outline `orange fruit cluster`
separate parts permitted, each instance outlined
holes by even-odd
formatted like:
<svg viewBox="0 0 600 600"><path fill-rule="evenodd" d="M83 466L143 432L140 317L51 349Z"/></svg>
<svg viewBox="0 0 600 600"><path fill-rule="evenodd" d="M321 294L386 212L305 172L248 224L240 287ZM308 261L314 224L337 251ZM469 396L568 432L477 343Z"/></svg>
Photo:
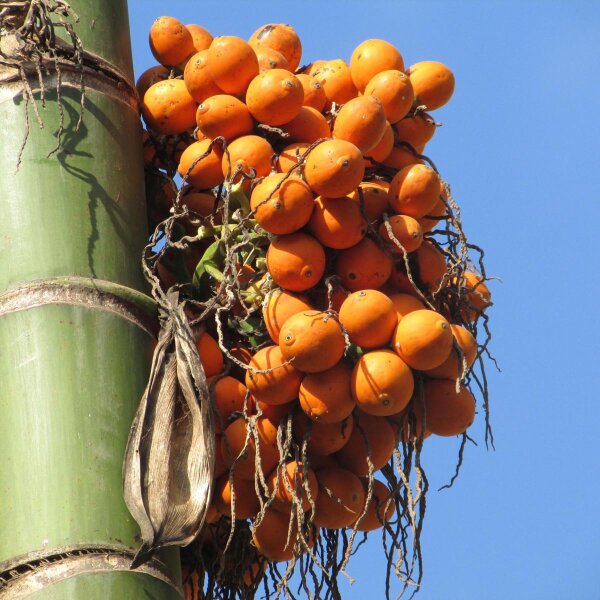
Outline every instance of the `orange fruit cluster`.
<svg viewBox="0 0 600 600"><path fill-rule="evenodd" d="M475 418L475 398L464 382L480 351L474 327L491 301L485 278L464 262L458 264L433 229L453 221L447 185L421 154L437 128L428 112L442 107L452 96L455 80L449 68L439 62L421 61L407 68L399 50L388 42L370 38L354 49L349 60L319 60L299 69L303 46L291 25L266 24L245 40L235 36L212 37L205 29L162 16L150 30L150 46L160 65L146 71L137 82L150 141L165 139L184 182L178 198L189 219L181 221L188 236L198 234L179 270L157 263L162 286L186 285L185 269L202 298L213 297L232 317L219 345L214 326L198 338L198 351L209 381L214 405L217 460L210 523L225 518L256 521L252 532L254 546L268 561L284 561L311 548L317 534L290 523L298 511L311 514L311 523L317 528L373 530L390 521L395 511L391 490L372 474L386 466L399 444L419 444L431 434L453 436L464 433ZM227 249L231 238L239 245L234 270ZM147 147L147 160L156 165L156 147ZM224 299L224 281L234 290Z"/></svg>

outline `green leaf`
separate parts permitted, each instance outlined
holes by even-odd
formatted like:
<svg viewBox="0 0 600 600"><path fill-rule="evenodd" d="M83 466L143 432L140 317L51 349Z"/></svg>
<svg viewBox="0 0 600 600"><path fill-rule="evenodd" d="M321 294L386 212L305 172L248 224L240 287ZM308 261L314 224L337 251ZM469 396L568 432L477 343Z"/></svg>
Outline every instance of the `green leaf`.
<svg viewBox="0 0 600 600"><path fill-rule="evenodd" d="M205 272L212 277L218 281L222 281L223 277L223 273L217 267L215 263L211 262L207 262L204 266Z"/></svg>
<svg viewBox="0 0 600 600"><path fill-rule="evenodd" d="M255 328L255 326L250 323L246 321L239 321L239 328L246 332L253 332Z"/></svg>
<svg viewBox="0 0 600 600"><path fill-rule="evenodd" d="M210 225L203 225L198 228L197 235L198 239L202 239L213 236L218 233L220 233L221 227L219 226L214 227Z"/></svg>
<svg viewBox="0 0 600 600"><path fill-rule="evenodd" d="M202 257L198 263L194 272L193 281L194 285L198 286L203 275L208 272L206 266L210 263L214 269L218 269L218 261L214 260L220 255L221 240L215 240L205 251Z"/></svg>
<svg viewBox="0 0 600 600"><path fill-rule="evenodd" d="M250 205L248 199L243 190L243 186L242 182L234 184L230 186L230 206L233 211L236 207L240 208L244 216L250 212Z"/></svg>

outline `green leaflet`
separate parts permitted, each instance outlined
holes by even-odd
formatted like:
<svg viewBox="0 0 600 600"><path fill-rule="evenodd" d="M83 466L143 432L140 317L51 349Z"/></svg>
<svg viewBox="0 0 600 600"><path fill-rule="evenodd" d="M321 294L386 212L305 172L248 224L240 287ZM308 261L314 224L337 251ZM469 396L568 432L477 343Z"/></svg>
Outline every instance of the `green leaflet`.
<svg viewBox="0 0 600 600"><path fill-rule="evenodd" d="M212 262L207 262L204 266L206 273L218 281L222 281L223 275L222 271L217 268Z"/></svg>
<svg viewBox="0 0 600 600"><path fill-rule="evenodd" d="M222 274L219 268L222 266L221 240L215 240L205 251L197 265L193 277L193 283L196 287L200 285L200 281L205 272L214 277L214 275L210 271L211 269L214 273L218 273L222 279Z"/></svg>

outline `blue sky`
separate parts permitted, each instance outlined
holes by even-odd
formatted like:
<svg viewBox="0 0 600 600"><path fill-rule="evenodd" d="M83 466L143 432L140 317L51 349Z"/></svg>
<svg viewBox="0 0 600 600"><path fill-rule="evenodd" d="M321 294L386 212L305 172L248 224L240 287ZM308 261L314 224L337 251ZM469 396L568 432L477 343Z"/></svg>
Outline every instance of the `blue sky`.
<svg viewBox="0 0 600 600"><path fill-rule="evenodd" d="M215 35L238 35L247 39L264 22L289 22L299 31L304 47L303 64L319 58L348 58L356 45L367 38L384 38L399 47L408 65L421 60L439 60L451 66L457 78L456 91L451 103L433 114L443 124L427 149L461 205L464 227L470 239L486 249L486 270L503 281L491 285L495 305L490 312L494 337L491 347L503 371L490 370L491 407L497 451L486 452L481 419L472 429L480 447L468 447L462 474L452 490L430 493L424 532L425 576L419 600L599 599L600 586L595 575L600 548L598 429L600 418L598 395L600 317L594 303L599 291L597 146L592 145L599 133L596 114L600 89L600 2L414 1L244 2L129 0L136 76L154 63L146 40L153 19L165 13L204 26ZM344 599L383 598L383 565L376 538L349 565L355 584L344 588ZM445 483L453 471L458 441L438 438L428 440L423 460L433 489Z"/></svg>

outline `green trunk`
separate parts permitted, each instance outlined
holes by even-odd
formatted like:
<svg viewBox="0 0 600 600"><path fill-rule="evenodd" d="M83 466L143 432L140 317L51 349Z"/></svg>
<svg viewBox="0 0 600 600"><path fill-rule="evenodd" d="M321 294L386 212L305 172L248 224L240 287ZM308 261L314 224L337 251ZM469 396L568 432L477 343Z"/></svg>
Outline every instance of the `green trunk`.
<svg viewBox="0 0 600 600"><path fill-rule="evenodd" d="M65 131L62 150L48 159L48 152L54 147L59 121L56 92L46 90L46 108L40 110L45 126L39 130L30 107L30 133L20 170L15 174L16 158L24 133L25 105L22 94L6 94L7 86L0 83L0 476L0 562L3 569L49 556L55 570L41 571L47 578L35 598L104 600L169 599L181 597L168 580L180 581L177 552L173 550L158 557L165 564L162 578L157 570L134 572L126 570L131 551L139 546L138 530L123 501L121 476L124 451L132 418L146 382L153 340L142 323L106 306L106 293L144 316L153 306L139 291L146 291L140 265L141 250L147 238L139 115L133 107L115 94L98 92L91 80L86 89L86 109L83 126L76 132L80 92L64 89ZM72 0L71 5L81 18L76 28L85 49L105 59L133 80L126 0ZM35 280L50 280L52 290L75 284L96 294L78 295L79 302L56 303L32 302L34 292L21 293L17 302L33 304L16 310L5 303L8 293L22 287L35 290ZM0 597L17 598L0 578ZM97 286L89 278L101 280Z"/></svg>

